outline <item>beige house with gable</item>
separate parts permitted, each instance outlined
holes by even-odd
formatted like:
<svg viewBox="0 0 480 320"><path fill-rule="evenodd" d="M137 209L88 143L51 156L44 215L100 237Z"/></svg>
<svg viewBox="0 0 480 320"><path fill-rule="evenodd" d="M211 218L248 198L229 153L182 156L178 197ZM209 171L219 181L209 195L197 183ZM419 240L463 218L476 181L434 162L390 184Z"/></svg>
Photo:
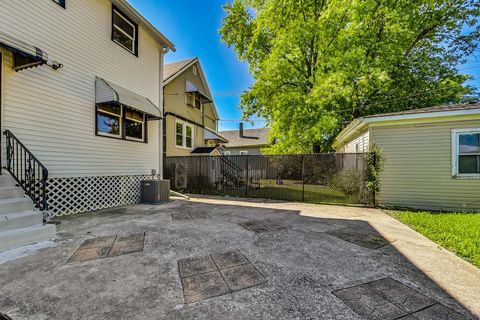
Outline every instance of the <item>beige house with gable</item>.
<svg viewBox="0 0 480 320"><path fill-rule="evenodd" d="M380 177L381 187L378 200L381 205L425 209L463 211L480 211L480 104L449 105L440 106L395 113L374 115L356 119L341 132L334 143L334 148L341 153L356 153L368 152L370 145L374 144L383 150L384 167Z"/></svg>
<svg viewBox="0 0 480 320"><path fill-rule="evenodd" d="M164 146L165 156L221 155L215 146L228 141L217 133L219 116L203 69L198 58L192 58L164 65L164 74Z"/></svg>

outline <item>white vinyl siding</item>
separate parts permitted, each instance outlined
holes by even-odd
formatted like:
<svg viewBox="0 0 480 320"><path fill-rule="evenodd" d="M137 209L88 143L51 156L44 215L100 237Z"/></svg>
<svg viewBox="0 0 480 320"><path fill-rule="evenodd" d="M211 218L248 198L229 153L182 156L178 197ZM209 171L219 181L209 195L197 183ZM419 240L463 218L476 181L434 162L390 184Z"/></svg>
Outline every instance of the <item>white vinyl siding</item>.
<svg viewBox="0 0 480 320"><path fill-rule="evenodd" d="M369 145L370 135L368 130L365 130L359 134L349 141L343 146L339 152L344 153L361 153L368 152L369 150Z"/></svg>
<svg viewBox="0 0 480 320"><path fill-rule="evenodd" d="M11 35L44 49L51 59L64 63L64 68L57 71L45 66L18 72L12 71L12 57L10 53L4 54L3 97L4 129L10 129L49 169L51 177L149 174L151 169L159 168L159 144L158 121L148 121L148 144L95 136L95 75L107 79L148 98L157 105L159 104L159 60L161 46L144 28L139 27L139 58L124 50L111 40L112 3L107 0L89 1L69 1L67 11L59 6L48 6L42 1L0 1L0 29L8 31Z"/></svg>

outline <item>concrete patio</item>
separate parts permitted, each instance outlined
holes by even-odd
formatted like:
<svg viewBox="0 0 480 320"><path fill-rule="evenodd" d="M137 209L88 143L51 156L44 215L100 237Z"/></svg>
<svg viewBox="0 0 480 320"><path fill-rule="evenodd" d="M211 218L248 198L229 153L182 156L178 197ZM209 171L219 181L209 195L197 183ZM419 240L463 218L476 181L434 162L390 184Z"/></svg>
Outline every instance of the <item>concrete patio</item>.
<svg viewBox="0 0 480 320"><path fill-rule="evenodd" d="M197 198L190 200L176 200L160 206L132 206L61 218L57 228L59 236L55 244L29 255L0 264L0 312L8 315L14 320L41 319L293 319L477 319L480 315L480 270L438 246L382 212L374 209L273 202L244 201L215 198Z"/></svg>

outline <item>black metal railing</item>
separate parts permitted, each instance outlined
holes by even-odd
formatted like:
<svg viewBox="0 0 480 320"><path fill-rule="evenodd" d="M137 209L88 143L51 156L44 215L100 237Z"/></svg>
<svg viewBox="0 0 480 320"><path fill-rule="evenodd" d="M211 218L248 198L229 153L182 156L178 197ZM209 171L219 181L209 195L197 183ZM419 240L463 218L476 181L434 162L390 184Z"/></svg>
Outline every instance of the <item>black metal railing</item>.
<svg viewBox="0 0 480 320"><path fill-rule="evenodd" d="M4 134L6 138L6 165L5 169L9 172L23 190L32 200L36 208L42 211L48 211L48 200L46 191L48 176L48 170L23 144L11 131L5 129Z"/></svg>
<svg viewBox="0 0 480 320"><path fill-rule="evenodd" d="M324 154L282 155L215 156L191 157L167 157L165 161L165 169L164 176L172 181L172 188L178 191L195 194L256 198L261 198L316 203L331 203L373 205L375 197L369 182L368 163L373 155L369 153L347 154L326 153ZM183 170L176 170L180 165Z"/></svg>

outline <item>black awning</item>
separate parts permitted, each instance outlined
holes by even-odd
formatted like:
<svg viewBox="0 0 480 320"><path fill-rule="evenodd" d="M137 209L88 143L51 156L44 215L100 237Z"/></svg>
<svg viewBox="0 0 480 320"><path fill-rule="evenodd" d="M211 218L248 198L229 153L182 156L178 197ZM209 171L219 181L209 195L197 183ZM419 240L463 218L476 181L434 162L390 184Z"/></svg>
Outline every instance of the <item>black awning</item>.
<svg viewBox="0 0 480 320"><path fill-rule="evenodd" d="M0 46L1 46L9 50L13 53L14 60L14 64L13 68L15 71L19 71L30 68L39 66L48 63L48 54L44 51L39 48L29 44L23 41L12 36L6 34L0 31Z"/></svg>
<svg viewBox="0 0 480 320"><path fill-rule="evenodd" d="M118 103L144 113L154 119L162 119L162 115L159 108L147 98L130 90L106 80L97 77L95 85L96 100L96 104L113 103Z"/></svg>

